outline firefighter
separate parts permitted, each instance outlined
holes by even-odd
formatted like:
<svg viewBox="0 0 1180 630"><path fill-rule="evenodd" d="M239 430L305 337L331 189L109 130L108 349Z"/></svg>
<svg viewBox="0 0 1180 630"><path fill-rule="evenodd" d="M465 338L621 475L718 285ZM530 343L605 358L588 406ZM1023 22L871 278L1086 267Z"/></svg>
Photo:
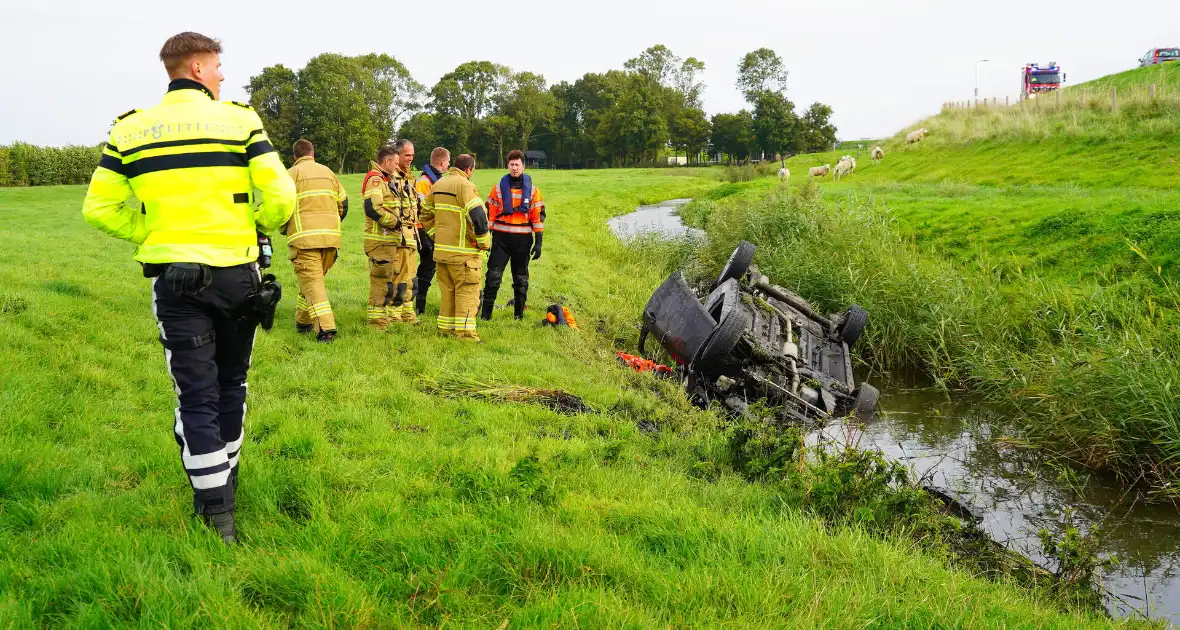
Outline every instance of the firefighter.
<svg viewBox="0 0 1180 630"><path fill-rule="evenodd" d="M463 154L456 158L455 165L435 184L423 203L421 218L423 227L433 239L436 270L441 296L437 327L441 335L451 335L461 339L480 342L476 329L483 258L482 252L490 249L491 239L486 211L475 186L470 180L475 164L473 156Z"/></svg>
<svg viewBox="0 0 1180 630"><path fill-rule="evenodd" d="M379 149L376 158L361 184L365 217L364 250L369 262L370 287L366 318L369 326L381 331L387 330L390 320L390 310L394 296L394 287L393 283L397 242L401 240L401 227L399 223L400 205L390 186L392 175L400 169L398 152L392 145L386 145Z"/></svg>
<svg viewBox="0 0 1180 630"><path fill-rule="evenodd" d="M327 167L314 161L314 145L306 139L300 139L293 146L294 164L288 171L296 186L298 208L284 229L289 247L289 253L299 285L296 313L296 330L301 333L316 332L318 342L331 343L337 334L334 316L324 284L324 278L336 260L338 250L341 246L341 220L346 217L348 208L347 196L334 173Z"/></svg>
<svg viewBox="0 0 1180 630"><path fill-rule="evenodd" d="M177 400L174 433L193 492L195 512L228 544L236 541L234 510L247 390L246 380L257 325L272 316L277 297L271 277L259 278L259 229L274 230L287 223L295 207L295 185L269 141L259 117L249 105L218 101L222 79L219 41L188 31L169 38L159 52L171 82L159 105L121 115L114 123L81 208L86 222L111 236L133 242L145 276L152 279L152 308ZM261 191L261 206L254 208L254 189ZM133 196L139 201L133 209L124 203Z"/></svg>
<svg viewBox="0 0 1180 630"><path fill-rule="evenodd" d="M414 146L411 141L403 139L395 142L393 147L398 151L399 161L399 169L394 173L389 185L398 202L398 219L403 238L395 244L394 275L394 298L390 308L390 321L416 325L418 322L414 306L417 258L419 200L415 190L414 179L411 170L414 157Z"/></svg>
<svg viewBox="0 0 1180 630"><path fill-rule="evenodd" d="M489 194L488 203L493 239L488 264L487 278L482 297L482 319L490 320L505 268L510 262L513 282L514 317L518 320L523 318L529 281L529 261L540 259L546 210L540 190L534 186L529 175L524 173L524 154L516 149L507 154L508 173Z"/></svg>
<svg viewBox="0 0 1180 630"><path fill-rule="evenodd" d="M417 283L415 290L415 311L417 315L424 315L427 295L435 274L435 263L433 257L433 243L429 235L424 231L419 223L419 253L420 259L416 275ZM442 147L435 147L431 153L430 160L423 168L422 173L415 182L416 191L421 205L429 194L433 185L447 172L450 161L450 154L448 150Z"/></svg>

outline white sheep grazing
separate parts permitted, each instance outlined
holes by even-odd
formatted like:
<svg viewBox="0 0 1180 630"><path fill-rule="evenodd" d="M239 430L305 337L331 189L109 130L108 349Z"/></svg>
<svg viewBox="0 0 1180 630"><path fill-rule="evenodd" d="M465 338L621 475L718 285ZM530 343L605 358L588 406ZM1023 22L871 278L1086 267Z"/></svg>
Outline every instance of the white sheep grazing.
<svg viewBox="0 0 1180 630"><path fill-rule="evenodd" d="M884 155L884 151L882 147L878 146L874 146L871 151L871 159L874 164L878 164L882 160Z"/></svg>
<svg viewBox="0 0 1180 630"><path fill-rule="evenodd" d="M784 182L788 180L790 176L790 171L786 167L778 169L777 174L780 182Z"/></svg>
<svg viewBox="0 0 1180 630"><path fill-rule="evenodd" d="M928 132L927 128L921 128L906 135L906 144L908 145L916 143L921 141Z"/></svg>
<svg viewBox="0 0 1180 630"><path fill-rule="evenodd" d="M830 164L826 164L821 166L811 167L809 170L809 177L818 177L822 178L828 174L830 170Z"/></svg>
<svg viewBox="0 0 1180 630"><path fill-rule="evenodd" d="M839 180L843 176L851 174L855 168L855 159L846 155L846 158L840 160L836 166L835 173L835 179Z"/></svg>

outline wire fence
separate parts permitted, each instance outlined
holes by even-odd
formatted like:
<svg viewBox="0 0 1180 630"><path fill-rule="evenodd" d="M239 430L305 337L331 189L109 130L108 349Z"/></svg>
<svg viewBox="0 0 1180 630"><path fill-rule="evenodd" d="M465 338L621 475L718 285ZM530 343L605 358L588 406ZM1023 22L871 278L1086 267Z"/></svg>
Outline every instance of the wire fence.
<svg viewBox="0 0 1180 630"><path fill-rule="evenodd" d="M1077 107L1118 112L1120 108L1147 105L1180 105L1180 85L1150 83L1144 85L1081 87L1062 89L1030 95L1024 99L1013 99L1009 96L944 102L942 107L943 111L972 109L1017 107L1035 109L1045 109Z"/></svg>

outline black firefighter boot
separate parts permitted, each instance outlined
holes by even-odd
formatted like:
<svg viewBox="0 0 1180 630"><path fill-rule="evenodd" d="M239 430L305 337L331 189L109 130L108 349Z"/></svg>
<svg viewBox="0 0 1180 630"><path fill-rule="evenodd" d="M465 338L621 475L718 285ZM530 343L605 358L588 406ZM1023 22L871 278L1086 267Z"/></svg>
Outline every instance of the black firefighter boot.
<svg viewBox="0 0 1180 630"><path fill-rule="evenodd" d="M481 302L481 309L480 318L486 321L490 321L495 304L493 299L483 298Z"/></svg>

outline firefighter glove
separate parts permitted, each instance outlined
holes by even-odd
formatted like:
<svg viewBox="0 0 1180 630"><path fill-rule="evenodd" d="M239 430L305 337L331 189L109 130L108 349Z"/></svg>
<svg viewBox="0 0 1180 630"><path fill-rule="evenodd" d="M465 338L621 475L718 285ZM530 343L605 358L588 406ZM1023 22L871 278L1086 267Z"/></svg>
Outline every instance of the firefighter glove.
<svg viewBox="0 0 1180 630"><path fill-rule="evenodd" d="M535 238L532 250L532 260L537 260L541 257L542 251L542 247L543 233L537 232L535 234Z"/></svg>

